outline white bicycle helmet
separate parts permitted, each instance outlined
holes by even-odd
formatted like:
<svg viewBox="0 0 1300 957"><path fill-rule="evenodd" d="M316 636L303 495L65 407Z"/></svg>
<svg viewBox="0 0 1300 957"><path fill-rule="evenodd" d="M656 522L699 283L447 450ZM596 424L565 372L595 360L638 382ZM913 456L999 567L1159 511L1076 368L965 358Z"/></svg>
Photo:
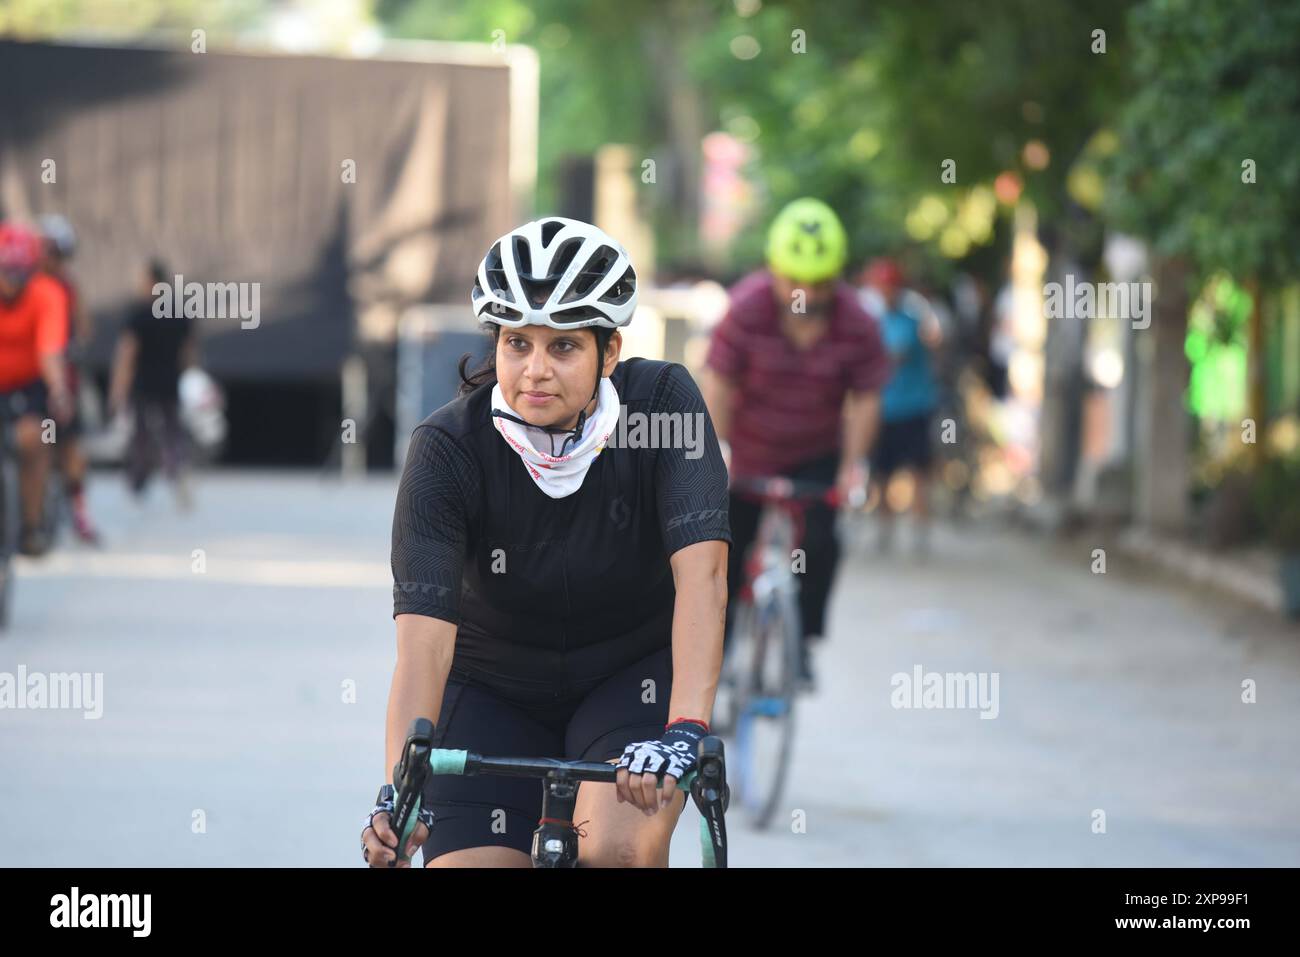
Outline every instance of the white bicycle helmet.
<svg viewBox="0 0 1300 957"><path fill-rule="evenodd" d="M39 226L43 238L53 246L61 257L68 258L75 253L77 240L75 230L66 217L58 214L50 214L40 217Z"/></svg>
<svg viewBox="0 0 1300 957"><path fill-rule="evenodd" d="M480 265L470 299L478 321L514 328L530 324L546 325L560 330L593 326L616 329L630 324L637 303L636 276L625 249L605 232L591 224L559 217L547 217L521 225L496 241Z"/></svg>

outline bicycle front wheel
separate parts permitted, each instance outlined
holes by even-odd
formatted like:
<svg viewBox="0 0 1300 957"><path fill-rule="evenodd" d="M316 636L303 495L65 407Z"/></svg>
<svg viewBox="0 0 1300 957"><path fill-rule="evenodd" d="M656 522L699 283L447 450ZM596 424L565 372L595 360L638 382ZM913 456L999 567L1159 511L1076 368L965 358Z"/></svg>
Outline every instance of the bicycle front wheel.
<svg viewBox="0 0 1300 957"><path fill-rule="evenodd" d="M0 444L0 631L8 628L13 597L13 567L12 558L18 547L18 529L21 513L19 496L17 464L8 452L7 448Z"/></svg>
<svg viewBox="0 0 1300 957"><path fill-rule="evenodd" d="M785 787L794 740L794 705L797 687L800 637L793 596L777 591L752 608L743 630L737 629L738 649L735 731L737 754L737 800L746 819L758 830L767 827L775 815Z"/></svg>

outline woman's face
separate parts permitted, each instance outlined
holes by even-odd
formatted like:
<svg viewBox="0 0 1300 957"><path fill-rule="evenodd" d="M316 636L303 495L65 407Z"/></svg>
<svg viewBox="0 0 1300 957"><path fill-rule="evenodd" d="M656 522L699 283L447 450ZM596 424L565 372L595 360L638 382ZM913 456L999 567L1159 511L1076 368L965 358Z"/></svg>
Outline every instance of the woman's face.
<svg viewBox="0 0 1300 957"><path fill-rule="evenodd" d="M592 329L559 330L544 326L528 325L515 329L503 327L498 337L496 351L496 374L507 404L531 425L573 428L580 411L591 404L599 364L602 376L609 376L617 363L621 346L621 336L617 331L612 335L603 363L598 363L596 336Z"/></svg>

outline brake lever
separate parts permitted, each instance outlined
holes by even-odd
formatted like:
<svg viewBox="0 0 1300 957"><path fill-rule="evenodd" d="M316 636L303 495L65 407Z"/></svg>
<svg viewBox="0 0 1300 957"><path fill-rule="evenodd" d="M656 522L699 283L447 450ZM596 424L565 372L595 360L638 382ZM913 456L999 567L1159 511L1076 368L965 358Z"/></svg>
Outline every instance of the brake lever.
<svg viewBox="0 0 1300 957"><path fill-rule="evenodd" d="M399 837L397 852L400 859L410 836L418 822L418 814L426 782L430 772L429 758L432 747L434 725L428 718L420 717L412 722L398 764L394 767L393 782L396 792L392 826Z"/></svg>
<svg viewBox="0 0 1300 957"><path fill-rule="evenodd" d="M700 741L696 776L691 786L691 794L697 808L707 825L717 868L727 867L727 847L725 813L729 804L729 790L725 775L725 758L723 742L720 737L709 735Z"/></svg>

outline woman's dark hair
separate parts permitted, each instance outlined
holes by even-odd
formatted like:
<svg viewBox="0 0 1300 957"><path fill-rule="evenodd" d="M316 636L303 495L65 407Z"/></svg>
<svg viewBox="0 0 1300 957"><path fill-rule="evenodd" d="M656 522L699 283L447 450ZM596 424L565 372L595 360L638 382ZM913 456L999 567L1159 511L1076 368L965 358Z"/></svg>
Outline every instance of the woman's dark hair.
<svg viewBox="0 0 1300 957"><path fill-rule="evenodd" d="M496 323L489 323L489 333L491 337L492 345L484 362L474 372L466 372L472 357L468 352L462 356L458 364L458 372L461 382L458 392L458 396L468 395L483 387L491 388L497 381L495 366L495 351L502 327ZM588 328L594 332L598 349L598 363L602 361L612 337L614 330L609 328L594 326Z"/></svg>
<svg viewBox="0 0 1300 957"><path fill-rule="evenodd" d="M496 384L495 361L495 351L501 328L497 323L488 323L488 331L492 344L483 363L473 372L467 374L467 368L473 356L469 353L462 354L457 368L461 383L458 390L458 396L468 395L484 386L490 387Z"/></svg>

